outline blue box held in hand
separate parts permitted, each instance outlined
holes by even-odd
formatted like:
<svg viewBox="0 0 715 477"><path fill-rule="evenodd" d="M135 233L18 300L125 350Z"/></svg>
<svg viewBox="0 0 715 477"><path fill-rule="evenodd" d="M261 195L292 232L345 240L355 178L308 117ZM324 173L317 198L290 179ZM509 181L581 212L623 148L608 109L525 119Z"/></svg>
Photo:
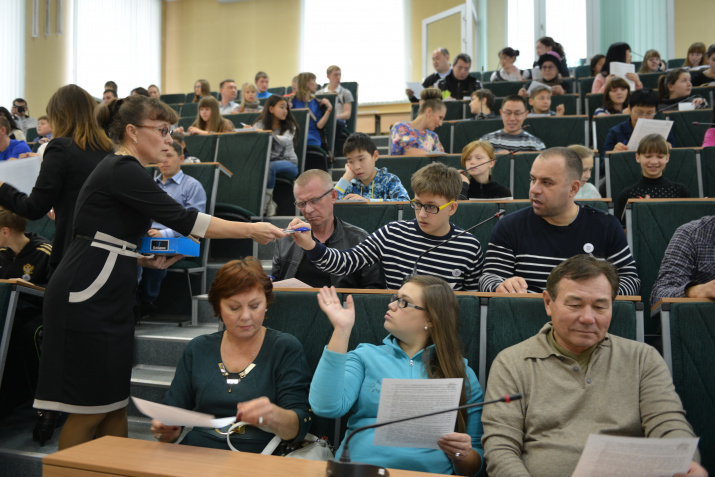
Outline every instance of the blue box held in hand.
<svg viewBox="0 0 715 477"><path fill-rule="evenodd" d="M195 241L185 237L173 238L164 238L142 237L141 253L146 254L163 254L172 255L179 254L191 257L198 257L200 254L200 244Z"/></svg>

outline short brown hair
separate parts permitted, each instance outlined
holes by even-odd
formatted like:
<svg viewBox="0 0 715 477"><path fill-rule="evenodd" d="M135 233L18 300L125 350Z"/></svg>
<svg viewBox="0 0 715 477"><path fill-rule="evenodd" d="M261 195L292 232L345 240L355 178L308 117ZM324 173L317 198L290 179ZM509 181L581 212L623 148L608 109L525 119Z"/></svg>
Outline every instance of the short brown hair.
<svg viewBox="0 0 715 477"><path fill-rule="evenodd" d="M297 177L294 182L294 186L303 187L307 185L310 181L317 178L321 180L327 188L333 188L333 183L332 178L329 173L323 170L317 169L311 169L307 170Z"/></svg>
<svg viewBox="0 0 715 477"><path fill-rule="evenodd" d="M49 119L48 116L44 115L37 118L37 120L38 122L42 120L43 120L49 123Z"/></svg>
<svg viewBox="0 0 715 477"><path fill-rule="evenodd" d="M637 149L637 154L641 155L651 153L669 155L669 147L665 138L659 134L650 134L642 138Z"/></svg>
<svg viewBox="0 0 715 477"><path fill-rule="evenodd" d="M26 229L27 224L27 220L23 217L18 215L11 211L0 206L0 229L6 227L12 230L17 232L24 233Z"/></svg>
<svg viewBox="0 0 715 477"><path fill-rule="evenodd" d="M599 260L590 255L580 254L572 257L562 262L552 270L547 280L546 290L553 301L556 299L558 292L558 285L562 279L567 279L575 281L587 280L593 278L603 275L607 278L611 286L612 299L614 300L618 293L619 285L619 276L614 266L609 262L605 260Z"/></svg>
<svg viewBox="0 0 715 477"><path fill-rule="evenodd" d="M257 72L254 79L254 82L257 82L260 78L264 78L269 79L268 75L264 72L262 71Z"/></svg>
<svg viewBox="0 0 715 477"><path fill-rule="evenodd" d="M327 75L329 75L333 72L337 70L341 70L342 69L338 66L336 65L332 65L327 68Z"/></svg>
<svg viewBox="0 0 715 477"><path fill-rule="evenodd" d="M450 200L457 200L462 189L462 179L457 169L448 166L442 163L436 162L423 167L414 173L411 178L411 185L415 195L418 195L426 193L440 196Z"/></svg>
<svg viewBox="0 0 715 477"><path fill-rule="evenodd" d="M419 107L418 114L422 114L426 112L427 109L432 109L433 113L447 109L442 100L442 92L438 88L432 87L430 88L425 88L420 94L421 103Z"/></svg>
<svg viewBox="0 0 715 477"><path fill-rule="evenodd" d="M9 121L4 116L0 116L0 128L5 128L5 131L8 136L11 132L11 126Z"/></svg>
<svg viewBox="0 0 715 477"><path fill-rule="evenodd" d="M221 318L221 300L229 298L234 295L244 293L256 289L264 292L268 307L273 303L275 296L273 290L273 285L270 279L263 269L260 261L254 257L247 257L241 260L234 260L227 263L219 270L212 284L208 294L208 301L212 305L215 316Z"/></svg>

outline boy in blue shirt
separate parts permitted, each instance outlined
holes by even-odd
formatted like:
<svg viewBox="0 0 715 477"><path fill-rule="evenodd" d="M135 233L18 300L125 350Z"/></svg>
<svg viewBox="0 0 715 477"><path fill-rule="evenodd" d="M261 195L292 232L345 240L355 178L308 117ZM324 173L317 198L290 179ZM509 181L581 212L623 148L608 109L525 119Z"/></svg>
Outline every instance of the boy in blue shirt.
<svg viewBox="0 0 715 477"><path fill-rule="evenodd" d="M363 133L353 133L346 140L342 151L347 158L345 173L336 186L339 200L382 201L410 201L409 197L399 178L395 175L387 172L387 168L376 169L375 164L379 156L376 146L369 136Z"/></svg>
<svg viewBox="0 0 715 477"><path fill-rule="evenodd" d="M19 141L11 139L10 140L9 133L11 131L10 124L6 118L0 116L0 161L16 159L22 154L32 152L25 141Z"/></svg>

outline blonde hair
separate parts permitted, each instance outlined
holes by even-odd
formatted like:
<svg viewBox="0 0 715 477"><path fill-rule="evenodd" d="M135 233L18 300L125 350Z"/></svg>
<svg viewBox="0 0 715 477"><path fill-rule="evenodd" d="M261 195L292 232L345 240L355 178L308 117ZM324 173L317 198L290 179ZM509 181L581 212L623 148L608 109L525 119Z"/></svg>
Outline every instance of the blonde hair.
<svg viewBox="0 0 715 477"><path fill-rule="evenodd" d="M573 144L575 145L570 145L567 147L577 153L582 160L588 157L594 157L594 151L591 149L585 146L577 144Z"/></svg>
<svg viewBox="0 0 715 477"><path fill-rule="evenodd" d="M256 85L248 82L242 85L241 104L241 109L242 111L245 106L245 93L247 90L251 90L256 93L258 92Z"/></svg>
<svg viewBox="0 0 715 477"><path fill-rule="evenodd" d="M336 65L332 65L327 68L327 74L328 76L333 72L337 70L341 70L342 69L338 66Z"/></svg>
<svg viewBox="0 0 715 477"><path fill-rule="evenodd" d="M495 160L495 154L493 146L487 141L477 140L471 142L464 147L462 153L461 160L462 168L466 167L466 162L471 154L480 146L487 154L491 160Z"/></svg>

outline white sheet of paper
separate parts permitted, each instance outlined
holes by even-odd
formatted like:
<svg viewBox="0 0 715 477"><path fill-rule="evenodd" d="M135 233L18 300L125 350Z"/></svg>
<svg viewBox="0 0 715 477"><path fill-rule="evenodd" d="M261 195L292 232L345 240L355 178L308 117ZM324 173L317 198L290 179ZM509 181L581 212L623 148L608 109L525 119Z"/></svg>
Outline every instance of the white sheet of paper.
<svg viewBox="0 0 715 477"><path fill-rule="evenodd" d="M537 66L535 66L535 67L531 69L531 78L538 81L542 79L542 75L539 67Z"/></svg>
<svg viewBox="0 0 715 477"><path fill-rule="evenodd" d="M585 447L572 477L598 477L606 475L627 475L631 477L646 477L669 476L679 473L687 473L688 468L697 447L698 438L678 438L670 439L626 437L591 434L588 439Z"/></svg>
<svg viewBox="0 0 715 477"><path fill-rule="evenodd" d="M551 87L538 81L532 81L527 91L528 94L531 95L531 91L535 88L541 86L548 88L549 92L553 89Z"/></svg>
<svg viewBox="0 0 715 477"><path fill-rule="evenodd" d="M637 122L632 135L627 145L628 150L637 150L640 142L644 137L650 134L658 134L662 136L667 140L667 138L673 125L673 121L640 118Z"/></svg>
<svg viewBox="0 0 715 477"><path fill-rule="evenodd" d="M420 94L424 88L421 83L417 82L406 82L406 86L414 92L414 96L418 98L419 98Z"/></svg>
<svg viewBox="0 0 715 477"><path fill-rule="evenodd" d="M0 181L6 182L25 194L30 194L34 186L39 173L42 160L39 156L28 157L28 158L12 160L0 161Z"/></svg>
<svg viewBox="0 0 715 477"><path fill-rule="evenodd" d="M312 288L311 286L295 278L291 278L283 280L273 282L273 287L292 288Z"/></svg>
<svg viewBox="0 0 715 477"><path fill-rule="evenodd" d="M695 110L695 105L691 102L681 102L683 103L678 103L678 110L682 111L686 111Z"/></svg>
<svg viewBox="0 0 715 477"><path fill-rule="evenodd" d="M166 405L160 404L134 397L132 397L137 409L145 415L153 419L157 419L164 424L170 426L212 427L217 428L222 428L235 422L235 416L223 418L216 418L212 415L191 411Z"/></svg>
<svg viewBox="0 0 715 477"><path fill-rule="evenodd" d="M635 73L635 65L626 63L616 62L610 62L610 74L620 77L624 79L629 83L631 92L635 91L635 82L630 80L626 78L626 73Z"/></svg>
<svg viewBox="0 0 715 477"><path fill-rule="evenodd" d="M378 423L429 413L458 406L463 380L458 378L448 379L382 379L377 419ZM439 449L437 442L441 436L453 432L456 419L456 411L434 416L381 427L375 430L373 444L383 446L423 448Z"/></svg>

